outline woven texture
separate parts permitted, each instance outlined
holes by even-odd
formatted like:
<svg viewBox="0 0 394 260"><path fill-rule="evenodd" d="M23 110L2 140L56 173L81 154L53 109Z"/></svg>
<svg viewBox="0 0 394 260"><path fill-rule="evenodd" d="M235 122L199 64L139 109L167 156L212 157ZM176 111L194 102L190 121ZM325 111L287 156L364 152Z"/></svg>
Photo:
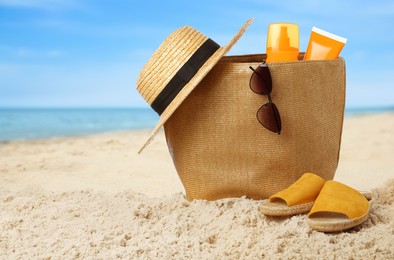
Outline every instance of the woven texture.
<svg viewBox="0 0 394 260"><path fill-rule="evenodd" d="M253 93L249 87L249 80L252 72L248 66L256 67L265 59L265 55L247 55L245 56L229 56L222 59L178 108L164 125L167 143L177 171L186 191L186 196L189 200L198 199L214 200L222 198L246 196L253 199L264 199L292 184L306 172L312 172L327 180L333 179L338 164L345 103L345 63L342 58L326 61L306 61L275 63L269 64L273 82L272 99L279 109L282 121L282 131L279 136L267 130L256 120L256 112L262 104L268 102L268 97Z"/></svg>
<svg viewBox="0 0 394 260"><path fill-rule="evenodd" d="M176 73L190 57L208 38L190 26L184 26L173 33L167 38L165 40L148 61L143 68L137 82L137 89L147 102L151 104L157 96ZM163 62L164 60L168 62Z"/></svg>
<svg viewBox="0 0 394 260"><path fill-rule="evenodd" d="M144 66L137 80L137 90L148 104L152 104L168 83L188 60L208 38L200 32L189 26L185 26L180 28L167 37ZM240 38L254 20L251 17L240 29L227 45L221 47L214 53L210 57L199 69L193 77L187 82L176 96L160 115L160 118L148 139L140 149L139 153L150 143L163 125L177 108L186 98L206 75Z"/></svg>

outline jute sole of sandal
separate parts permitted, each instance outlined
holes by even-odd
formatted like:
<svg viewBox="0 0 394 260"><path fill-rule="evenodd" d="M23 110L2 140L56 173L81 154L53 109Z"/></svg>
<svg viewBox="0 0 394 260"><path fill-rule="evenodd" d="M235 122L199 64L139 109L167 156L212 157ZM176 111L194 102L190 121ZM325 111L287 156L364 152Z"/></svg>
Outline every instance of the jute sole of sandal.
<svg viewBox="0 0 394 260"><path fill-rule="evenodd" d="M350 229L359 225L368 219L372 204L373 204L373 200L369 198L369 208L367 213L360 217L354 219L350 219L345 216L341 214L326 212L322 212L322 214L317 214L317 217L313 218L307 218L307 224L314 230L322 232L337 232L344 231Z"/></svg>
<svg viewBox="0 0 394 260"><path fill-rule="evenodd" d="M270 202L266 199L260 207L260 211L265 215L270 216L289 216L306 213L310 211L312 207L314 202L311 202L303 204L291 206L290 207L284 202Z"/></svg>
<svg viewBox="0 0 394 260"><path fill-rule="evenodd" d="M308 213L311 209L313 206L314 202L311 202L303 204L291 206L289 207L284 201L280 201L270 202L268 199L263 201L262 205L260 206L260 210L264 215L271 216L275 216L279 217L296 215L301 214ZM368 200L372 200L372 193L370 192L364 191L360 191L360 193L364 195Z"/></svg>

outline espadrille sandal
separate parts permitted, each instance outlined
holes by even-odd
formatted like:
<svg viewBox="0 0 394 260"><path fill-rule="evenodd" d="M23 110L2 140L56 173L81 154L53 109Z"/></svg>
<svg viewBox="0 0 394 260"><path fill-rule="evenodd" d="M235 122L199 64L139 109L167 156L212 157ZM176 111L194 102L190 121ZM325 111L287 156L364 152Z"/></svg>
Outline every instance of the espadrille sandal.
<svg viewBox="0 0 394 260"><path fill-rule="evenodd" d="M312 209L313 205L325 183L324 179L317 175L312 173L304 173L297 181L287 188L273 195L260 206L260 211L264 214L268 216L290 216L299 214L308 213ZM372 199L372 194L369 192L359 192L363 195L368 199Z"/></svg>
<svg viewBox="0 0 394 260"><path fill-rule="evenodd" d="M287 188L273 195L261 205L260 210L263 214L270 216L289 216L299 214L306 213L310 211L313 205L321 190L325 183L325 180L319 176L312 173L305 173L295 182Z"/></svg>
<svg viewBox="0 0 394 260"><path fill-rule="evenodd" d="M327 181L322 189L309 214L307 222L310 227L315 230L325 232L336 232L346 230L356 226L368 219L369 214L373 200L371 194L363 194L344 184L334 181Z"/></svg>

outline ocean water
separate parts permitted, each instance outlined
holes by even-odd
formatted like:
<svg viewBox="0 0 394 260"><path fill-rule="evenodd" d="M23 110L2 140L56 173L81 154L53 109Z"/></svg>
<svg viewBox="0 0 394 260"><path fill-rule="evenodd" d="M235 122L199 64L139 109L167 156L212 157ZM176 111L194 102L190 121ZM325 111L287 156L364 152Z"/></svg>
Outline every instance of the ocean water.
<svg viewBox="0 0 394 260"><path fill-rule="evenodd" d="M12 140L39 139L51 137L71 136L86 135L90 134L114 131L123 131L146 129L153 128L159 118L157 114L150 109L103 109L98 109L0 109L0 141Z"/></svg>
<svg viewBox="0 0 394 260"><path fill-rule="evenodd" d="M104 108L96 109L3 109L0 109L0 141L35 139L40 139L52 137L72 136L76 136L115 131L127 131L147 129L153 129L159 117L154 111L148 108L144 109L118 109L112 108L108 109ZM390 111L394 111L394 107L384 107L380 108L369 108L345 109L345 117L359 116L365 114L378 113Z"/></svg>

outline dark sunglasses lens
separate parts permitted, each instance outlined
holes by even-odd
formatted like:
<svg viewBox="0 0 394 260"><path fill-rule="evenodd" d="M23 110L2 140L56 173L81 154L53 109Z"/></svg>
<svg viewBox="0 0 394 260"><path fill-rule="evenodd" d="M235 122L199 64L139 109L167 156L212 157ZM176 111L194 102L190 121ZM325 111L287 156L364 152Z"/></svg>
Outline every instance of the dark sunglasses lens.
<svg viewBox="0 0 394 260"><path fill-rule="evenodd" d="M267 103L260 107L260 108L257 113L257 118L260 123L266 128L271 131L276 133L280 133L281 131L281 121L278 109L277 108L274 103Z"/></svg>
<svg viewBox="0 0 394 260"><path fill-rule="evenodd" d="M250 79L250 87L255 93L260 94L266 95L271 93L272 89L272 82L271 75L269 69L267 65L263 64L263 65L258 66L254 71Z"/></svg>

